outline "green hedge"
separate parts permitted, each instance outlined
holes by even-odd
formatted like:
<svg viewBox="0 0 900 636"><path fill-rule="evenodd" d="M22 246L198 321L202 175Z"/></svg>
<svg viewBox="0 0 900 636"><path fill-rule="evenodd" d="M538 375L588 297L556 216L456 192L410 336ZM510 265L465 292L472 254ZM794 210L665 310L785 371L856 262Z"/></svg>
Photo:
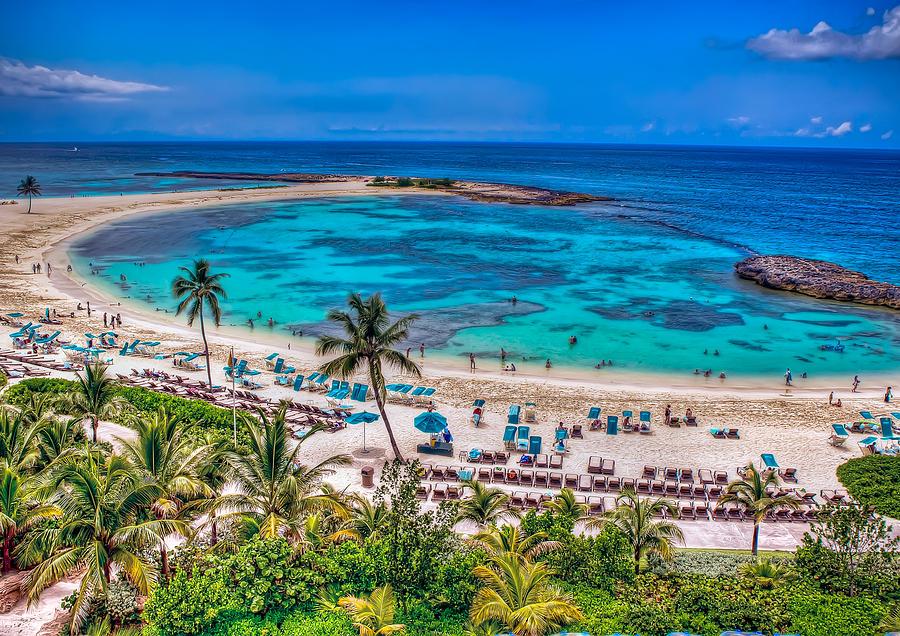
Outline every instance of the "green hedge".
<svg viewBox="0 0 900 636"><path fill-rule="evenodd" d="M849 493L860 503L867 506L874 506L879 513L900 520L900 458L881 455L871 455L852 459L838 467L837 476Z"/></svg>
<svg viewBox="0 0 900 636"><path fill-rule="evenodd" d="M202 432L213 431L218 438L228 440L233 439L233 418L232 411L218 407L203 401L187 399L138 387L118 385L115 392L126 400L138 413L154 413L161 407L165 407L174 414L182 417L187 421L200 424L197 430ZM37 393L61 395L71 391L75 387L76 381L54 378L33 378L24 380L9 387L3 396L6 402L21 407L26 404L30 395ZM246 433L238 426L238 447L244 447L247 442Z"/></svg>

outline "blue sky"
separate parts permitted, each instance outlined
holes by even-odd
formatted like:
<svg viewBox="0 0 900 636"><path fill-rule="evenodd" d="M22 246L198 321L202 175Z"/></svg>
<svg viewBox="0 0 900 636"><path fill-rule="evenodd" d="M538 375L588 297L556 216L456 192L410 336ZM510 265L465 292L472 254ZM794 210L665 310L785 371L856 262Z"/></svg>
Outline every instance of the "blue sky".
<svg viewBox="0 0 900 636"><path fill-rule="evenodd" d="M291 139L344 140L451 140L733 144L900 148L900 0L860 3L849 1L731 2L469 1L252 3L251 2L41 2L31 19L23 19L21 5L2 3L0 19L9 26L0 47L0 140Z"/></svg>

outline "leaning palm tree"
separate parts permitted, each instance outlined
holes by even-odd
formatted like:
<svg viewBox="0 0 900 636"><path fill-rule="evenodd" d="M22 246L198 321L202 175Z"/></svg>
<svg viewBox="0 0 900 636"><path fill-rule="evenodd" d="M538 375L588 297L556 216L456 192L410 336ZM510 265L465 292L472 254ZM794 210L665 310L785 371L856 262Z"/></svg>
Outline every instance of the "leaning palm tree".
<svg viewBox="0 0 900 636"><path fill-rule="evenodd" d="M750 463L744 471L743 478L729 483L717 504L718 507L731 503L735 504L747 514L753 517L754 525L752 540L752 553L755 557L758 552L759 531L760 525L767 513L778 508L786 508L795 509L801 506L799 500L791 495L773 496L770 492L776 490L780 485L780 481L774 470L760 472Z"/></svg>
<svg viewBox="0 0 900 636"><path fill-rule="evenodd" d="M285 420L284 407L270 418L260 410L257 419L247 415L242 415L242 423L249 438L249 451L244 454L231 450L224 454L238 492L219 496L215 508L224 512L223 517L241 521L248 533L270 538L284 535L296 543L300 542L304 519L310 514L322 510L343 510L344 504L333 491L322 492L323 478L333 473L333 468L349 464L349 457L342 455L331 456L312 466L301 465L299 459L303 444L312 437L323 430L323 426L313 426L303 438L293 446Z"/></svg>
<svg viewBox="0 0 900 636"><path fill-rule="evenodd" d="M529 560L541 555L554 551L562 547L560 542L547 539L547 534L543 532L538 532L528 535L523 534L518 526L505 525L500 527L490 526L472 537L471 542L486 551L489 557L499 557L510 554L521 560Z"/></svg>
<svg viewBox="0 0 900 636"><path fill-rule="evenodd" d="M348 297L348 305L353 313L335 309L330 310L327 315L328 320L340 326L344 332L345 337L323 335L317 340L316 353L321 356L340 354L335 358L322 366L322 373L348 378L362 370L368 373L377 406L389 437L391 446L396 459L404 460L396 441L384 407L386 393L383 369L385 365L417 377L421 376L421 368L393 347L408 338L410 325L418 318L417 314L410 314L391 324L387 308L380 294L376 293L365 300L356 292Z"/></svg>
<svg viewBox="0 0 900 636"><path fill-rule="evenodd" d="M28 530L39 521L60 516L62 512L57 506L46 503L38 489L32 487L33 478L23 477L12 468L5 466L0 469L0 539L2 539L2 573L8 572L12 566L12 556L18 534Z"/></svg>
<svg viewBox="0 0 900 636"><path fill-rule="evenodd" d="M158 519L176 519L181 517L186 502L199 497L208 497L213 493L200 476L207 448L195 443L191 435L192 424L185 422L181 417L174 415L164 407L160 408L151 418L136 418L131 422L137 436L128 439L116 438L123 454L148 482L158 486L160 495L150 506L150 512ZM169 578L169 565L167 549L164 542L159 545L162 576Z"/></svg>
<svg viewBox="0 0 900 636"><path fill-rule="evenodd" d="M589 520L587 526L591 528L602 528L609 524L619 529L626 537L631 544L636 574L640 572L642 558L650 554L656 554L666 560L670 560L674 553L674 542L683 540L683 533L674 522L654 519L664 512L674 519L677 515L677 507L671 502L662 498L650 499L640 499L633 489L627 488L616 498L616 507L603 516Z"/></svg>
<svg viewBox="0 0 900 636"><path fill-rule="evenodd" d="M191 528L181 520L147 518L146 511L162 494L158 485L148 482L122 456L114 455L102 460L94 453L86 453L82 461L71 461L60 474L57 502L63 513L59 526L32 532L16 551L16 555L25 567L34 566L26 580L29 605L34 604L46 588L65 577L78 572L82 576L72 608L71 634L79 633L93 601L105 594L112 579L122 573L142 595L148 594L156 583L157 573L153 564L146 556L149 550L156 548L169 534L188 536Z"/></svg>
<svg viewBox="0 0 900 636"><path fill-rule="evenodd" d="M490 621L498 621L516 636L544 636L566 625L583 619L583 615L569 594L564 593L550 582L554 572L546 563L521 560L511 553L492 558L490 565L481 565L474 568L473 574L485 584L475 596L470 611L470 620L477 625Z"/></svg>
<svg viewBox="0 0 900 636"><path fill-rule="evenodd" d="M518 518L518 512L508 508L509 496L502 490L485 485L478 481L470 479L463 482L465 490L469 493L460 503L457 520L474 522L481 528L492 525L507 518Z"/></svg>
<svg viewBox="0 0 900 636"><path fill-rule="evenodd" d="M28 196L28 206L27 213L31 213L32 201L32 196L41 196L41 187L36 178L30 175L22 179L17 187L18 196Z"/></svg>
<svg viewBox="0 0 900 636"><path fill-rule="evenodd" d="M208 308L216 326L220 325L221 317L220 299L225 299L227 295L225 290L222 286L221 281L229 276L227 273L210 274L210 263L204 259L196 259L191 267L179 267L183 274L175 278L172 284L172 292L174 297L180 301L177 307L176 315L180 315L187 310L188 326L192 326L195 320L199 319L206 361L207 372L209 385L212 386L210 355L205 332L204 313L204 305Z"/></svg>
<svg viewBox="0 0 900 636"><path fill-rule="evenodd" d="M99 420L106 418L111 418L120 414L127 405L127 401L115 394L115 382L107 374L107 368L99 362L86 367L84 374L77 374L77 382L72 392L63 396L62 402L65 409L70 413L83 419L90 418L93 442L97 443Z"/></svg>
<svg viewBox="0 0 900 636"><path fill-rule="evenodd" d="M406 625L394 623L396 602L391 584L374 589L367 597L359 597L347 596L340 599L339 604L349 615L354 625L359 631L360 636L389 636L404 630Z"/></svg>

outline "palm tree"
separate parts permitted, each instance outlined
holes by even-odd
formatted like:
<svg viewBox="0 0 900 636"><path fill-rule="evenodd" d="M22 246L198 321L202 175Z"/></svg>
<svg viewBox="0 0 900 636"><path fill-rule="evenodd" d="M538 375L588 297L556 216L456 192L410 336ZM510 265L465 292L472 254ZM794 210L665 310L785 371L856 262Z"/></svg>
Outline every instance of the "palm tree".
<svg viewBox="0 0 900 636"><path fill-rule="evenodd" d="M797 578L796 573L789 567L785 565L776 563L767 558L761 558L755 561L744 563L740 568L740 572L744 577L753 581L762 589L771 589L785 583L793 581Z"/></svg>
<svg viewBox="0 0 900 636"><path fill-rule="evenodd" d="M347 497L350 505L347 529L357 540L362 541L371 536L376 535L383 526L387 517L388 507L382 502L375 504L367 497L354 493Z"/></svg>
<svg viewBox="0 0 900 636"><path fill-rule="evenodd" d="M195 320L199 318L201 332L204 348L209 385L212 386L211 369L209 349L205 333L204 312L204 304L209 310L217 327L220 323L221 317L220 298L224 300L227 296L225 289L221 286L221 281L230 275L226 273L210 274L210 263L204 259L196 259L191 267L179 267L184 274L176 277L172 284L172 292L174 297L180 301L175 314L180 315L187 310L188 326L192 326Z"/></svg>
<svg viewBox="0 0 900 636"><path fill-rule="evenodd" d="M204 444L206 448L199 471L199 476L207 486L210 494L205 502L201 501L191 502L199 505L208 516L208 521L210 528L210 544L215 547L218 542L218 528L216 504L217 500L221 495L228 480L228 466L225 455L231 446L230 441L226 441L211 434L207 434Z"/></svg>
<svg viewBox="0 0 900 636"><path fill-rule="evenodd" d="M485 485L473 479L463 481L464 488L471 493L460 502L457 520L462 521L472 521L482 528L495 524L505 518L517 518L519 513L508 508L509 496L502 490Z"/></svg>
<svg viewBox="0 0 900 636"><path fill-rule="evenodd" d="M41 424L30 424L24 413L3 405L0 409L0 463L17 471L27 471L33 468L39 456L37 445L35 439L40 428Z"/></svg>
<svg viewBox="0 0 900 636"><path fill-rule="evenodd" d="M86 366L84 375L77 373L77 382L73 392L63 396L64 407L72 414L83 418L90 418L92 430L92 441L97 443L99 419L108 419L119 415L127 405L127 401L115 394L115 383L107 374L107 368L99 362L91 365Z"/></svg>
<svg viewBox="0 0 900 636"><path fill-rule="evenodd" d="M117 438L122 454L141 472L148 482L158 486L160 495L149 507L156 519L172 519L180 517L186 501L200 497L208 497L213 493L199 475L208 448L195 444L190 435L192 425L183 421L180 417L172 414L162 406L152 418L137 418L132 421L137 437L127 439ZM169 567L167 550L164 541L159 545L162 575L168 579Z"/></svg>
<svg viewBox="0 0 900 636"><path fill-rule="evenodd" d="M58 504L63 513L59 526L33 532L15 553L25 567L34 565L26 580L29 605L37 602L43 590L63 578L76 572L83 572L73 605L70 633L77 634L89 611L92 601L106 593L110 580L119 573L125 574L141 595L147 595L156 583L157 571L145 555L147 551L160 545L164 538L173 534L188 536L190 529L184 521L169 519L147 519L146 511L163 493L157 484L147 482L122 456L112 455L103 460L91 453L86 453L81 461L70 461L61 474L57 490Z"/></svg>
<svg viewBox="0 0 900 636"><path fill-rule="evenodd" d="M683 534L676 524L669 521L658 521L654 519L665 511L672 518L677 517L677 507L671 502L662 498L650 499L640 499L632 488L627 488L616 498L616 508L608 512L602 517L592 519L588 521L588 528L604 528L608 523L619 529L626 537L631 544L635 565L635 573L640 573L641 559L650 554L656 554L669 561L673 555L675 541L683 541Z"/></svg>
<svg viewBox="0 0 900 636"><path fill-rule="evenodd" d="M338 357L323 365L322 370L326 374L349 378L363 369L367 371L378 409L387 431L392 449L397 459L403 460L384 407L385 399L385 381L383 371L385 365L417 377L421 377L421 371L417 364L408 359L400 352L392 348L408 337L410 325L419 317L413 313L390 324L387 308L380 294L374 294L365 300L356 292L348 297L348 304L353 314L335 309L328 311L327 319L342 327L345 337L323 335L317 340L316 355L324 356L339 353Z"/></svg>
<svg viewBox="0 0 900 636"><path fill-rule="evenodd" d="M32 201L32 196L41 196L41 187L36 178L30 175L22 179L17 187L18 196L28 196L28 208L27 213L31 213Z"/></svg>
<svg viewBox="0 0 900 636"><path fill-rule="evenodd" d="M587 518L588 505L577 501L574 491L568 488L564 488L560 492L553 500L544 504L544 508L558 515L567 517L576 522Z"/></svg>
<svg viewBox="0 0 900 636"><path fill-rule="evenodd" d="M341 510L344 505L334 492L321 492L322 479L333 472L334 467L349 464L349 457L342 455L331 456L313 466L300 465L299 458L304 443L325 428L316 425L292 448L285 420L285 410L283 406L271 419L261 410L257 420L245 414L241 419L249 438L249 453L228 451L225 456L238 492L220 496L215 508L226 511L225 517L239 519L253 532L265 537L287 536L296 542L300 540L303 521L308 514L322 510Z"/></svg>
<svg viewBox="0 0 900 636"><path fill-rule="evenodd" d="M84 438L83 421L77 418L69 418L65 419L55 419L47 422L38 428L37 435L39 457L37 463L39 467L46 468L74 449L77 441Z"/></svg>
<svg viewBox="0 0 900 636"><path fill-rule="evenodd" d="M374 590L368 597L359 597L347 596L340 599L339 604L347 612L361 636L389 636L404 630L406 625L394 623L396 602L391 585L387 584Z"/></svg>
<svg viewBox="0 0 900 636"><path fill-rule="evenodd" d="M0 531L2 539L2 573L8 572L12 565L12 554L18 534L27 530L40 520L57 517L63 512L56 506L42 502L39 494L31 488L31 480L27 477L22 477L12 468L5 466L0 471Z"/></svg>
<svg viewBox="0 0 900 636"><path fill-rule="evenodd" d="M725 491L718 500L717 507L730 503L734 503L746 513L753 516L754 526L752 541L752 553L755 557L758 552L759 528L767 513L781 507L795 509L800 506L800 502L792 495L771 496L768 491L778 489L780 481L775 471L760 472L751 464L746 467L742 479L729 483Z"/></svg>
<svg viewBox="0 0 900 636"><path fill-rule="evenodd" d="M583 619L583 615L569 594L564 593L550 582L553 572L547 564L519 559L513 554L506 554L492 558L491 565L481 565L474 568L473 574L486 584L476 594L470 610L470 620L477 625L489 621L499 621L512 633L518 636L543 636L563 626Z"/></svg>
<svg viewBox="0 0 900 636"><path fill-rule="evenodd" d="M543 532L537 532L527 536L523 534L518 526L505 525L500 527L490 526L473 536L471 542L486 551L489 557L499 557L510 554L521 560L529 560L563 547L560 542L547 539L547 534Z"/></svg>

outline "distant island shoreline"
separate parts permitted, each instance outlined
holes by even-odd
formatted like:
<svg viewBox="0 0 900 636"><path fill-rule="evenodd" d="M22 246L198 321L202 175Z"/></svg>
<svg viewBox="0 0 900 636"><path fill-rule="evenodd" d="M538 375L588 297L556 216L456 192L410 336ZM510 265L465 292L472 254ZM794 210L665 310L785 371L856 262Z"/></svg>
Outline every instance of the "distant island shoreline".
<svg viewBox="0 0 900 636"><path fill-rule="evenodd" d="M286 183L363 183L370 186L382 188L423 189L440 191L455 194L474 201L490 203L504 203L524 205L569 206L583 203L615 201L614 198L583 193L563 191L524 185L458 180L394 176L372 176L310 173L274 173L173 171L169 172L138 172L134 176L145 176L242 181L266 181Z"/></svg>

